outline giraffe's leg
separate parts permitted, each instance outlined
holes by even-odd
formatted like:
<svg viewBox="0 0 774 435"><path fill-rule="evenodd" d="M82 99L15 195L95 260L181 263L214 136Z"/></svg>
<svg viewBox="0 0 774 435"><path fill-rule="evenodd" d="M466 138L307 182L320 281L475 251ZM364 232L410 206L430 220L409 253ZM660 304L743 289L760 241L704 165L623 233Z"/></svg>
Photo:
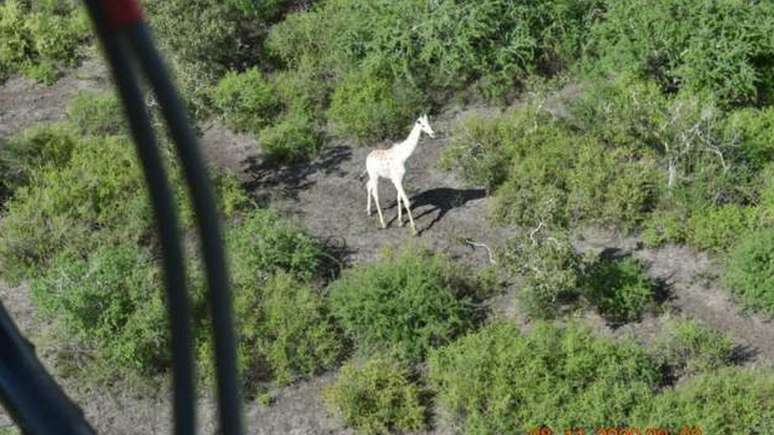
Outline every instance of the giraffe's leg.
<svg viewBox="0 0 774 435"><path fill-rule="evenodd" d="M417 233L415 225L411 211L411 206L409 201L402 186L402 182L397 182L399 183L395 183L399 196L403 198L403 203L406 208L408 216L409 216L412 233L416 235Z"/></svg>
<svg viewBox="0 0 774 435"><path fill-rule="evenodd" d="M374 198L376 205L377 210L380 220L382 228L386 228L386 226L380 206L379 200L378 189L378 183L374 182L373 187L373 192Z"/></svg>
<svg viewBox="0 0 774 435"><path fill-rule="evenodd" d="M398 191L397 196L397 202L398 218L398 222L399 226L403 226L402 214L401 199L400 193Z"/></svg>
<svg viewBox="0 0 774 435"><path fill-rule="evenodd" d="M372 183L371 179L369 179L366 185L367 195L367 215L370 216L372 215L371 206L372 185Z"/></svg>

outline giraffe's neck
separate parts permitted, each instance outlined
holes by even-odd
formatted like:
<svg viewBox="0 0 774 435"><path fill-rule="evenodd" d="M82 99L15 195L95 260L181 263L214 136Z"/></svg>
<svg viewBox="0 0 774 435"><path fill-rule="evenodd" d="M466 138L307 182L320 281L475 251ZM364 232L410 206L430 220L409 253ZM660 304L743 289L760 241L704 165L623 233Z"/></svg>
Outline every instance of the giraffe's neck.
<svg viewBox="0 0 774 435"><path fill-rule="evenodd" d="M415 150L419 140L421 133L421 125L415 124L406 140L398 144L394 147L395 154L400 161L404 162L412 155Z"/></svg>

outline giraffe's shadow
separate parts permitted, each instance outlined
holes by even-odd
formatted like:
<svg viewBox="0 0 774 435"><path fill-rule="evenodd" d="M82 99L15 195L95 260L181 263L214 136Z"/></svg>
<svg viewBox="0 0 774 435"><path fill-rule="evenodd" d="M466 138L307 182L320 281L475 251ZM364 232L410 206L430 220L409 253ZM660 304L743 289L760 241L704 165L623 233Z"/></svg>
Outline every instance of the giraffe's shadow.
<svg viewBox="0 0 774 435"><path fill-rule="evenodd" d="M442 188L435 188L416 194L410 198L412 212L420 212L413 216L418 226L417 232L420 234L430 229L443 218L450 211L456 208L464 206L469 202L485 197L487 192L483 189L464 189ZM423 226L420 222L422 218L435 212L435 215L430 222ZM385 211L396 208L397 201L392 201L385 209ZM397 211L387 224L391 225L397 218ZM403 220L407 219L406 215Z"/></svg>

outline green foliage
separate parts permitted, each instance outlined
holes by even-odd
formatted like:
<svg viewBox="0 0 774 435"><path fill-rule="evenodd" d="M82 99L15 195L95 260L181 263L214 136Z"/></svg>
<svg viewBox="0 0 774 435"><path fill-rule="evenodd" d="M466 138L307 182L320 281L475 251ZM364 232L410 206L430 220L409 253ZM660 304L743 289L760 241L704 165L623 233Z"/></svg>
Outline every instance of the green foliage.
<svg viewBox="0 0 774 435"><path fill-rule="evenodd" d="M657 364L637 345L631 342L616 342L592 335L588 329L575 324L560 328L539 322L533 326L530 334L522 335L516 327L507 323L492 323L476 333L468 335L441 349L432 351L429 360L429 381L437 395L437 402L457 420L465 433L524 433L534 427L549 426L555 428L584 428L589 432L598 427L626 427L631 413L637 405L649 402L660 378Z"/></svg>
<svg viewBox="0 0 774 435"><path fill-rule="evenodd" d="M526 109L509 111L506 115L489 117L482 115L471 116L456 125L452 134L451 143L442 156L442 166L447 170L455 169L468 182L492 190L503 184L508 178L514 155L520 148L527 146L532 137L537 134L535 124L551 121L545 117L545 113L530 107ZM521 141L528 142L522 146Z"/></svg>
<svg viewBox="0 0 774 435"><path fill-rule="evenodd" d="M443 155L442 162L445 169L457 169L467 181L491 189L497 189L493 212L496 219L521 225L533 225L540 221L563 226L579 221L589 221L620 226L629 230L641 221L645 212L653 207L657 177L655 160L648 156L634 158L628 149L610 147L591 135L579 134L541 108L545 104L538 99L519 109L487 119L480 117L471 117L463 121L453 134L452 145Z"/></svg>
<svg viewBox="0 0 774 435"><path fill-rule="evenodd" d="M724 102L732 104L753 102L766 99L774 83L770 71L774 40L770 37L774 31L774 10L769 2L750 2L743 0L699 1L686 0L632 1L612 0L607 2L605 19L599 21L592 30L591 51L601 57L601 70L617 72L622 69L656 81L665 90L685 89L691 91L709 91L720 97Z"/></svg>
<svg viewBox="0 0 774 435"><path fill-rule="evenodd" d="M724 252L733 246L737 241L740 235L754 230L757 226L757 212L754 208L735 205L725 205L720 207L703 210L695 210L687 222L686 238L688 243L700 249Z"/></svg>
<svg viewBox="0 0 774 435"><path fill-rule="evenodd" d="M238 347L238 365L247 393L254 393L258 383L266 383L273 380L283 386L300 378L309 377L331 368L338 362L343 352L343 342L325 308L324 298L307 285L285 272L278 272L266 280L260 287L249 287L237 282L235 288L234 301ZM200 359L204 362L204 373L208 380L214 379L211 332L207 330L200 342Z"/></svg>
<svg viewBox="0 0 774 435"><path fill-rule="evenodd" d="M472 326L475 313L470 303L474 284L442 256L407 250L396 254L391 253L381 262L358 267L345 271L340 279L332 283L329 288L329 300L332 311L345 331L359 346L367 351L375 349L388 350L402 359L414 362L421 360L430 348L446 343Z"/></svg>
<svg viewBox="0 0 774 435"><path fill-rule="evenodd" d="M82 134L87 135L103 136L123 134L128 133L127 125L123 108L119 100L111 93L104 93L80 92L70 101L67 111L67 118L71 125L77 127Z"/></svg>
<svg viewBox="0 0 774 435"><path fill-rule="evenodd" d="M244 131L257 132L271 123L281 108L278 98L271 85L257 68L252 68L242 73L228 72L212 90L212 100L214 107L223 117L227 125L238 131Z"/></svg>
<svg viewBox="0 0 774 435"><path fill-rule="evenodd" d="M79 138L74 142L58 149L72 148L70 160L61 166L50 165L36 170L27 186L17 189L13 199L7 203L7 213L0 225L0 258L4 277L13 281L34 275L45 269L52 258L63 249L84 257L102 243L115 243L121 241L138 241L147 238L151 229L151 215L139 166L132 148L126 139L121 137L103 138ZM58 143L60 136L54 135L52 140Z"/></svg>
<svg viewBox="0 0 774 435"><path fill-rule="evenodd" d="M754 310L762 311L768 314L774 314L774 293L770 290L774 289L774 229L768 228L749 233L743 237L739 241L729 253L727 266L724 279L726 284L739 298L744 305Z"/></svg>
<svg viewBox="0 0 774 435"><path fill-rule="evenodd" d="M725 132L726 140L733 143L738 143L745 162L754 168L761 169L768 163L774 161L774 145L770 139L774 134L774 109L770 108L756 109L748 108L731 112L725 122Z"/></svg>
<svg viewBox="0 0 774 435"><path fill-rule="evenodd" d="M259 134L260 143L270 159L284 163L300 162L314 157L322 146L322 139L320 129L316 122L305 113L298 111L291 111L280 117L275 124L264 129Z"/></svg>
<svg viewBox="0 0 774 435"><path fill-rule="evenodd" d="M53 124L31 128L18 135L11 137L7 143L3 143L0 151L0 198L6 195L10 195L15 189L29 183L35 172L46 167L57 167L66 165L69 161L77 142L76 134L70 126L62 124Z"/></svg>
<svg viewBox="0 0 774 435"><path fill-rule="evenodd" d="M676 377L691 376L731 365L733 353L733 343L730 338L709 328L700 322L691 320L669 321L665 326L664 332L655 344L655 353L657 358L672 371L672 376Z"/></svg>
<svg viewBox="0 0 774 435"><path fill-rule="evenodd" d="M497 0L463 4L452 0L439 1L429 5L416 0L382 1L363 3L350 0L325 1L310 11L292 14L272 31L268 47L290 66L298 65L305 59L313 59L318 68L339 79L352 70L362 68L383 71L393 80L406 80L417 85L459 89L479 79L486 83L482 90L484 94L499 94L506 87L538 70L551 70L573 61L573 56L579 52L588 27L600 2L585 0L544 1L517 5L507 1Z"/></svg>
<svg viewBox="0 0 774 435"><path fill-rule="evenodd" d="M651 427L668 428L670 433L678 431L684 427L699 427L703 433L727 433L764 434L770 431L774 422L774 407L771 400L774 395L774 376L770 371L729 368L700 375L675 388L657 396L655 400L645 403L637 413L636 425L640 427Z"/></svg>
<svg viewBox="0 0 774 435"><path fill-rule="evenodd" d="M293 225L282 220L277 212L266 209L255 209L243 216L242 221L228 229L225 237L230 254L232 276L237 287L244 287L246 291L253 291L263 286L268 278L275 273L282 271L289 273L303 281L310 279L319 271L321 248L312 238Z"/></svg>
<svg viewBox="0 0 774 435"><path fill-rule="evenodd" d="M282 220L277 213L266 209L255 209L241 214L238 221L229 228L226 234L227 249L230 255L237 323L239 367L248 390L253 393L257 382L275 381L281 384L287 384L299 378L311 376L331 367L338 361L343 351L343 345L340 335L326 309L324 299L308 283L320 269L321 249L313 239L296 227ZM198 342L202 359L209 361L203 370L207 378L212 379L214 372L211 355L212 337L207 328Z"/></svg>
<svg viewBox="0 0 774 435"><path fill-rule="evenodd" d="M384 357L376 357L360 365L351 362L343 366L335 382L324 390L323 397L330 411L341 416L345 423L363 434L386 434L398 431L419 431L425 428L425 409L422 404L420 388L411 381L408 370L399 363Z"/></svg>
<svg viewBox="0 0 774 435"><path fill-rule="evenodd" d="M122 243L114 246L104 245L99 247L86 258L66 252L57 255L47 271L33 281L32 288L33 301L47 313L59 317L69 332L119 366L132 368L147 372L161 371L169 361L166 316L159 275L148 252L131 243Z"/></svg>
<svg viewBox="0 0 774 435"><path fill-rule="evenodd" d="M145 0L147 14L162 46L166 49L184 95L188 98L195 115L207 114L209 88L229 71L243 71L254 66L262 59L266 59L263 50L263 42L270 24L281 17L281 13L291 1L285 0L259 1L255 0L231 0L227 1L211 0L172 0L159 2Z"/></svg>
<svg viewBox="0 0 774 435"><path fill-rule="evenodd" d="M561 232L550 234L541 232L534 234L516 236L509 240L506 247L504 258L505 267L512 273L523 276L523 285L519 297L524 308L529 315L536 318L552 318L558 314L563 304L577 298L578 294L577 290L581 280L584 266L582 258L575 252L567 233Z"/></svg>
<svg viewBox="0 0 774 435"><path fill-rule="evenodd" d="M362 142L393 137L405 127L411 125L412 116L417 114L421 101L421 96L418 91L407 83L393 84L372 74L364 73L355 73L344 78L332 95L330 108L327 114L329 119L333 122L337 133L346 136L351 136Z"/></svg>
<svg viewBox="0 0 774 435"><path fill-rule="evenodd" d="M657 210L649 215L647 220L645 221L643 230L641 234L641 238L646 245L653 247L661 246L667 243L674 243L684 241L686 236L686 218L687 211L682 208L677 210Z"/></svg>
<svg viewBox="0 0 774 435"><path fill-rule="evenodd" d="M289 275L279 274L263 291L264 296L263 309L265 316L265 323L258 338L266 343L261 346L275 378L280 383L287 383L299 376L310 376L332 367L342 354L343 347L341 339L325 309L324 299L307 285L303 285L291 279ZM249 346L245 349L252 354L253 348Z"/></svg>
<svg viewBox="0 0 774 435"><path fill-rule="evenodd" d="M247 209L251 202L246 191L237 177L229 172L225 171L218 171L210 176L214 187L216 199L218 202L218 209L228 218L235 216L237 212Z"/></svg>
<svg viewBox="0 0 774 435"><path fill-rule="evenodd" d="M51 84L61 75L64 68L76 65L81 56L79 48L87 41L90 29L84 15L68 1L46 2L32 6L29 2L18 0L8 0L0 4L0 83L13 74L20 72L40 82Z"/></svg>
<svg viewBox="0 0 774 435"><path fill-rule="evenodd" d="M590 268L586 277L586 294L590 302L598 308L603 316L610 321L620 323L639 320L647 305L653 302L654 290L655 285L647 275L641 263L631 256L618 261L605 259L598 261Z"/></svg>

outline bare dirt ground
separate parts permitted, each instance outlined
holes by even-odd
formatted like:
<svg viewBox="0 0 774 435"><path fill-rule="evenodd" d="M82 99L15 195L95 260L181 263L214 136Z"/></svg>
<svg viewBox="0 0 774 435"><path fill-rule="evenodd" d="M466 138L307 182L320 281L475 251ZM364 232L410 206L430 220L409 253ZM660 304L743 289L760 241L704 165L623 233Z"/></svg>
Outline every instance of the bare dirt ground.
<svg viewBox="0 0 774 435"><path fill-rule="evenodd" d="M341 253L347 265L377 260L385 247L414 244L445 252L471 272L491 263L488 251L476 242L496 249L515 229L493 226L486 218L490 200L481 189L471 188L437 167L440 155L447 143L452 125L472 110L450 109L430 121L438 135L433 141L424 136L408 164L404 186L410 198L419 236L411 236L408 226L400 227L396 218L395 189L383 180L379 190L388 229L380 229L377 216L366 217L366 195L364 181L358 180L369 148L333 140L316 161L287 168L273 168L262 165L256 141L250 136L235 134L214 121L203 126L202 144L210 164L230 169L242 177L256 199L269 203ZM753 366L770 366L774 360L774 325L759 316L743 314L716 279L719 262L683 247L641 249L635 238L623 238L599 229L584 231L576 246L582 250L614 249L637 256L648 264L651 276L663 282L668 297L663 305L670 314L652 314L637 322L613 329L592 312L584 318L603 333L617 336L629 333L646 343L659 332L665 320L676 315L701 320L717 330L730 333L744 354L743 363ZM67 103L78 91L108 89L109 81L100 60L88 60L79 68L49 88L18 77L0 87L0 140L39 122L62 120ZM84 387L71 378L59 379L100 433L130 434L170 433L169 397L161 391L153 396L137 395L119 385L108 387ZM253 403L246 405L245 414L250 434L318 434L351 433L324 411L318 394L333 376L329 374L280 390L269 408ZM33 340L44 321L35 318L26 286L12 288L0 282L0 298L23 329ZM493 309L498 315L527 322L514 301L515 287L494 300ZM211 399L200 400L199 418L203 433L214 433L215 411ZM0 431L9 424L7 417L0 413ZM434 433L450 433L450 429L439 428Z"/></svg>

